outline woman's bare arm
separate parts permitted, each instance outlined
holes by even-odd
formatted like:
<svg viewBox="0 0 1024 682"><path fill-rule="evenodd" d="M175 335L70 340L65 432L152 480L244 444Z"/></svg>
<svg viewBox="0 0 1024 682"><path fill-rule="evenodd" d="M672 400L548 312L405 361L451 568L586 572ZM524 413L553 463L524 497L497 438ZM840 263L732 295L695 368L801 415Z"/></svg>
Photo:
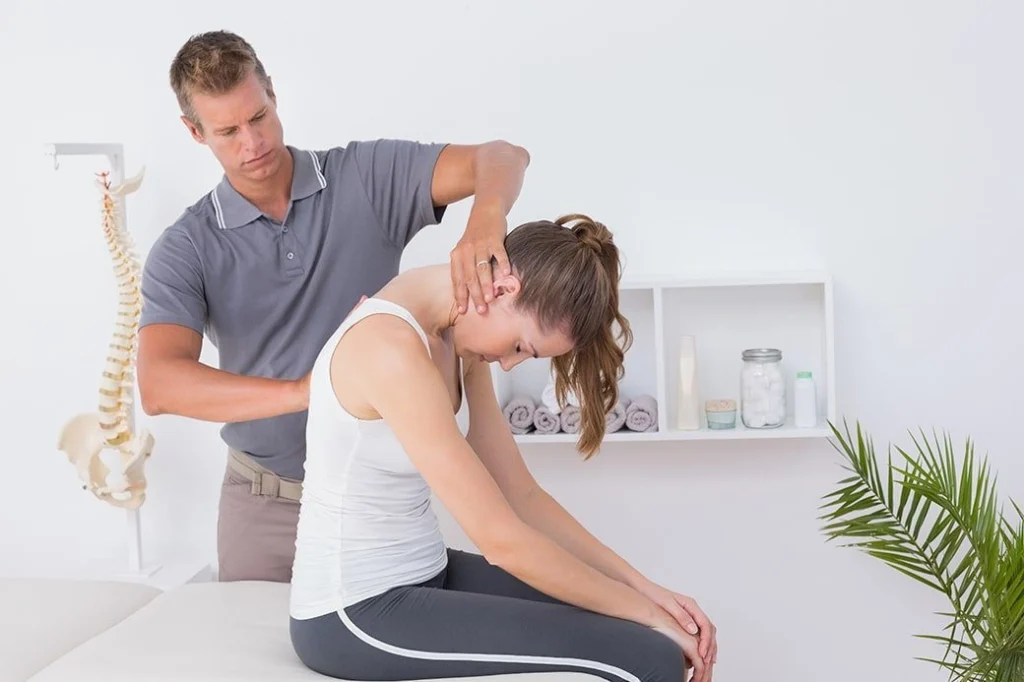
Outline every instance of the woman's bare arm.
<svg viewBox="0 0 1024 682"><path fill-rule="evenodd" d="M525 463L496 400L489 365L480 361L467 364L465 384L470 413L469 443L500 486L517 514L527 523L545 534L580 559L608 576L637 589L646 585L647 579L624 559L600 541L588 531L559 503L536 482Z"/></svg>
<svg viewBox="0 0 1024 682"><path fill-rule="evenodd" d="M539 485L527 467L514 440L495 396L490 366L482 360L471 360L464 363L464 383L469 413L469 429L466 438L469 444L495 480L514 510L520 514L530 498L541 490Z"/></svg>

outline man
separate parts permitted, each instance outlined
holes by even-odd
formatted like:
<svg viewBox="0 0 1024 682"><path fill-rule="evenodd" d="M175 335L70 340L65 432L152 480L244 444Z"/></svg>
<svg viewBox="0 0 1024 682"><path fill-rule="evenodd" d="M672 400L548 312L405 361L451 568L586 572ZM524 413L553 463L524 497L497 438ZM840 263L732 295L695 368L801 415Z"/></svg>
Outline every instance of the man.
<svg viewBox="0 0 1024 682"><path fill-rule="evenodd" d="M234 33L218 31L193 36L177 52L170 69L170 82L180 105L184 124L196 141L209 147L225 172L220 183L196 202L159 236L146 259L142 287L144 302L139 339L138 376L142 408L148 415L173 414L224 424L220 433L229 448L220 501L217 538L220 580L290 580L304 459L308 374L319 350L351 309L397 274L403 249L422 227L440 222L447 205L474 196L466 230L451 254L452 280L461 309L473 303L483 312L493 295L489 262L509 271L503 241L507 229L506 216L519 194L530 155L522 148L500 141L477 145L427 144L397 140L360 141L318 152L296 149L284 143L272 82L250 44ZM219 350L220 369L198 362L205 333Z"/></svg>

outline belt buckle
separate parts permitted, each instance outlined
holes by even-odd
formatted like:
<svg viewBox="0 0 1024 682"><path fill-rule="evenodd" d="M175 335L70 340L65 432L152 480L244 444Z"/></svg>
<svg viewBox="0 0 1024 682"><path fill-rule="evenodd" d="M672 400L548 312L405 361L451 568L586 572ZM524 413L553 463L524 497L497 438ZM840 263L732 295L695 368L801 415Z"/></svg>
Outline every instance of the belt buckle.
<svg viewBox="0 0 1024 682"><path fill-rule="evenodd" d="M275 475L257 471L253 473L251 485L251 494L259 496L278 497L280 492L279 480ZM266 477L266 482L263 478Z"/></svg>

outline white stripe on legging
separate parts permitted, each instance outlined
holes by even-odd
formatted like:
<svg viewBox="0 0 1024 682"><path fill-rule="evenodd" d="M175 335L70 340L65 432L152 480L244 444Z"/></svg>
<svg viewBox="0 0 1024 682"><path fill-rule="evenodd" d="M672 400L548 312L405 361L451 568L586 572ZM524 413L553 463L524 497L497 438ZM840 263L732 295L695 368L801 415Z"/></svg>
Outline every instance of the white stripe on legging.
<svg viewBox="0 0 1024 682"><path fill-rule="evenodd" d="M371 646L395 655L427 660L483 662L525 663L551 665L562 665L593 669L616 675L629 682L641 682L639 678L625 670L601 662L584 659L562 657L506 654L468 653L436 652L407 649L383 642L369 635L357 627L351 620L343 608L338 608L337 612L344 625L357 637Z"/></svg>

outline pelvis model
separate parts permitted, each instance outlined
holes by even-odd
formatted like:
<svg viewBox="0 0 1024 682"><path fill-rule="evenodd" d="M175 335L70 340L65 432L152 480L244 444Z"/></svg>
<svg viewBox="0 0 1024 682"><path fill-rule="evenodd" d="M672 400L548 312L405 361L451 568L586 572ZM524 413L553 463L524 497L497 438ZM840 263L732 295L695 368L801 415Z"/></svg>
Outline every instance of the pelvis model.
<svg viewBox="0 0 1024 682"><path fill-rule="evenodd" d="M133 432L134 372L137 347L138 324L141 313L141 267L133 251L133 243L118 207L118 200L135 191L141 184L144 170L112 189L107 173L99 173L96 182L102 194L102 226L118 287L118 307L115 328L106 359L99 389L98 411L79 414L73 417L63 426L58 439L58 449L65 453L75 468L84 488L100 499L120 508L137 509L145 502L146 489L145 464L153 449L154 439L146 429Z"/></svg>

